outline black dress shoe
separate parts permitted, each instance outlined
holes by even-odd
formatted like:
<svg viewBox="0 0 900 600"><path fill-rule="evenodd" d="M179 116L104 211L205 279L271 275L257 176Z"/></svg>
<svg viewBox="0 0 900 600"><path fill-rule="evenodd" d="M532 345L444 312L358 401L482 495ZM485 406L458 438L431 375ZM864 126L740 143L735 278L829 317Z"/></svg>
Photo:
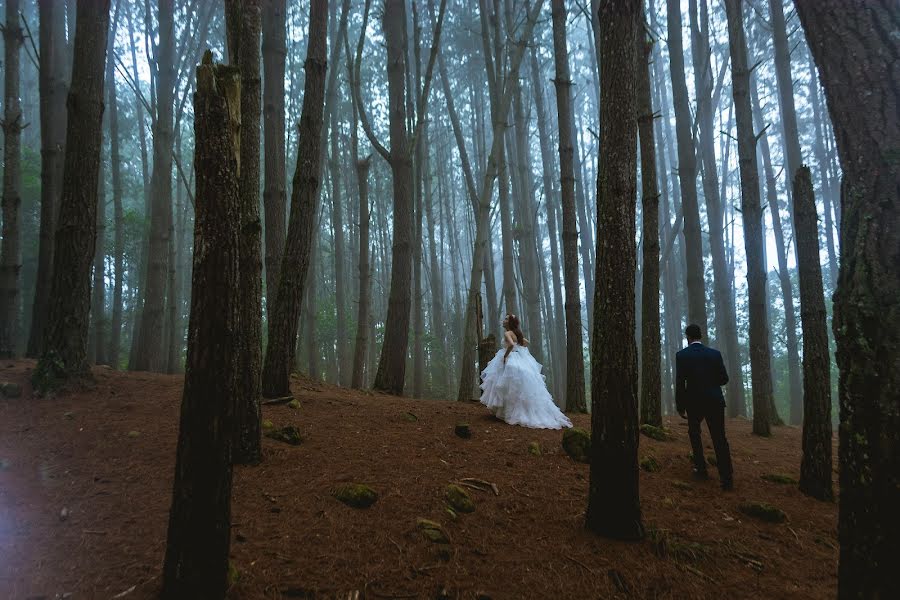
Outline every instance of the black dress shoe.
<svg viewBox="0 0 900 600"><path fill-rule="evenodd" d="M729 479L727 480L723 480L721 483L721 489L724 491L732 491L734 488L733 480Z"/></svg>
<svg viewBox="0 0 900 600"><path fill-rule="evenodd" d="M701 470L702 469L693 468L693 479L700 481L705 481L709 479L708 473L705 469Z"/></svg>

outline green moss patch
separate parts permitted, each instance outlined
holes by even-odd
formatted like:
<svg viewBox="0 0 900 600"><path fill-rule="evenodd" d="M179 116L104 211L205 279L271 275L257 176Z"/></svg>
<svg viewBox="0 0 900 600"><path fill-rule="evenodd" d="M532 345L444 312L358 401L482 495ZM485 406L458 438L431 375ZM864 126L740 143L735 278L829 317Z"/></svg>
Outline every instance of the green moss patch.
<svg viewBox="0 0 900 600"><path fill-rule="evenodd" d="M542 449L540 443L536 441L531 441L528 446L528 453L534 456L542 456Z"/></svg>
<svg viewBox="0 0 900 600"><path fill-rule="evenodd" d="M287 407L295 410L300 408L300 404L298 400L297 399L293 399L287 403Z"/></svg>
<svg viewBox="0 0 900 600"><path fill-rule="evenodd" d="M575 428L569 428L563 433L562 446L565 452L576 462L589 463L590 459L591 438L589 433L583 429Z"/></svg>
<svg viewBox="0 0 900 600"><path fill-rule="evenodd" d="M332 494L336 499L349 506L362 509L370 507L377 501L378 497L377 493L369 486L362 484L351 484L353 483L340 486L334 490Z"/></svg>
<svg viewBox="0 0 900 600"><path fill-rule="evenodd" d="M470 513L475 511L475 504L468 492L459 485L451 484L446 487L445 498L450 506L456 513Z"/></svg>
<svg viewBox="0 0 900 600"><path fill-rule="evenodd" d="M772 523L784 523L787 519L787 515L781 510L773 506L766 503L756 502L750 502L739 504L739 510L746 515L760 520Z"/></svg>
<svg viewBox="0 0 900 600"><path fill-rule="evenodd" d="M661 558L670 558L676 562L683 563L695 563L707 559L712 553L712 549L702 544L682 539L667 529L655 529L651 528L648 533L648 538L653 546L655 554Z"/></svg>
<svg viewBox="0 0 900 600"><path fill-rule="evenodd" d="M640 426L640 433L657 441L670 441L674 439L674 436L664 428L658 427L648 424L644 424Z"/></svg>
<svg viewBox="0 0 900 600"><path fill-rule="evenodd" d="M265 436L271 439L292 445L300 445L303 441L302 435L296 426L288 426L278 429L273 429L266 432Z"/></svg>
<svg viewBox="0 0 900 600"><path fill-rule="evenodd" d="M655 456L651 455L647 455L642 457L639 464L641 469L647 472L655 473L660 471L661 467L658 461Z"/></svg>
<svg viewBox="0 0 900 600"><path fill-rule="evenodd" d="M786 474L780 473L769 473L761 476L761 479L773 483L787 485L794 485L798 484L798 480Z"/></svg>
<svg viewBox="0 0 900 600"><path fill-rule="evenodd" d="M434 521L422 518L417 518L417 527L424 537L430 541L437 544L450 544L450 537L440 524Z"/></svg>

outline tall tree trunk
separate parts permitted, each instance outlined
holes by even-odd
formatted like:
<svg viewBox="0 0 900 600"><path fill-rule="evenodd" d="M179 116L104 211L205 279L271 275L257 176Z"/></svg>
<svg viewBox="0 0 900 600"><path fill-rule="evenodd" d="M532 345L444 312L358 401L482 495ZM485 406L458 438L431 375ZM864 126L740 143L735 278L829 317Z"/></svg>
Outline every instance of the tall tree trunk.
<svg viewBox="0 0 900 600"><path fill-rule="evenodd" d="M704 331L707 325L706 296L700 219L696 184L697 170L695 153L691 131L691 117L687 86L686 87L681 11L679 0L667 0L668 35L669 55L676 123L676 132L678 151L678 170L684 219L684 239L687 263L686 284L688 299L688 322L699 325Z"/></svg>
<svg viewBox="0 0 900 600"><path fill-rule="evenodd" d="M41 352L49 307L49 295L52 281L53 251L56 222L62 180L66 131L66 99L68 87L66 79L65 7L56 0L40 0L38 4L40 25L40 45L39 68L41 151L41 203L38 262L30 332L26 351L26 355L33 358L39 356Z"/></svg>
<svg viewBox="0 0 900 600"><path fill-rule="evenodd" d="M331 110L330 139L331 154L329 163L331 184L332 224L334 242L333 246L336 316L337 359L338 383L345 386L350 383L350 367L347 354L348 345L346 341L348 337L347 328L348 316L345 285L346 278L345 273L344 220L340 185L341 175L340 160L338 107L333 105ZM336 104L336 97L331 101Z"/></svg>
<svg viewBox="0 0 900 600"><path fill-rule="evenodd" d="M835 187L835 182L830 178L824 140L823 111L819 98L819 87L818 78L813 60L810 53L809 58L809 66L810 76L809 89L810 103L812 107L815 135L815 155L822 182L821 191L824 208L824 222L826 238L826 246L829 262L829 281L832 291L836 289L837 285L838 266L831 206Z"/></svg>
<svg viewBox="0 0 900 600"><path fill-rule="evenodd" d="M553 0L552 7L556 87L559 130L559 152L562 218L563 273L565 290L566 340L566 394L565 405L569 410L587 413L585 394L583 340L582 335L580 285L578 269L578 236L575 200L575 179L573 159L574 141L571 94L571 83L565 25L566 15L564 0Z"/></svg>
<svg viewBox="0 0 900 600"><path fill-rule="evenodd" d="M553 361L555 397L563 408L567 408L566 401L565 333L565 321L562 294L562 273L559 230L557 213L560 196L553 182L553 173L555 169L552 156L550 127L544 101L544 90L536 54L532 48L531 57L531 75L541 156L542 176L550 251L550 268L552 280L553 307L552 322L550 329L554 359ZM575 270L577 275L577 264Z"/></svg>
<svg viewBox="0 0 900 600"><path fill-rule="evenodd" d="M758 170L756 158L756 136L754 132L750 96L750 71L748 67L746 39L743 24L742 0L726 0L725 4L727 13L733 83L732 88L735 107L738 137L738 149L741 184L741 198L747 271L750 358L753 410L753 433L764 436L770 435L769 408L772 402L771 363L769 351L766 292L766 270L764 259L763 218L760 199Z"/></svg>
<svg viewBox="0 0 900 600"><path fill-rule="evenodd" d="M393 183L392 262L388 307L381 354L373 385L377 390L396 395L403 394L410 324L413 220L412 209L413 181L412 161L407 130L407 118L405 74L407 66L406 9L404 0L385 0L383 25L387 54L388 102L390 118L390 162Z"/></svg>
<svg viewBox="0 0 900 600"><path fill-rule="evenodd" d="M661 392L661 340L659 303L660 292L659 201L655 145L653 129L654 114L652 104L650 84L650 62L652 41L648 39L643 26L645 21L642 8L635 39L636 71L636 116L640 139L642 198L642 227L641 346L640 422L662 427Z"/></svg>
<svg viewBox="0 0 900 600"><path fill-rule="evenodd" d="M236 68L212 65L212 55L208 52L197 72L197 92L194 99L195 121L195 162L197 171L192 295L186 368L174 482L163 571L163 598L224 598L227 582L230 539L233 432L236 406L241 393L240 372L240 242L242 213L238 179L240 104L240 80Z"/></svg>
<svg viewBox="0 0 900 600"><path fill-rule="evenodd" d="M109 344L107 355L109 365L115 369L119 369L120 361L123 303L125 244L125 230L120 149L118 117L118 103L115 76L115 60L107 60L106 81L108 96L110 151L111 188L113 204L114 232L114 252L113 257L114 277Z"/></svg>
<svg viewBox="0 0 900 600"><path fill-rule="evenodd" d="M900 62L900 41L891 32L891 25L900 22L900 7L896 3L796 0L795 5L822 80L844 176L841 200L841 263L835 302L833 328L837 344L839 375L840 421L839 598L890 598L900 594L895 558L900 554L900 490L900 370L897 366L900 355L900 273L896 267L900 262L900 173L897 150L900 146L900 117L897 112L897 66Z"/></svg>
<svg viewBox="0 0 900 600"><path fill-rule="evenodd" d="M260 72L260 40L261 20L258 0L226 0L226 25L231 63L239 68L241 85L240 94L241 113L239 175L241 214L239 323L241 344L240 357L240 380L241 390L235 416L237 429L233 457L237 464L256 464L262 459L261 440L261 411L259 401L261 394L260 370L262 337L261 313L262 309L262 231L259 206L260 168L260 123L261 111Z"/></svg>
<svg viewBox="0 0 900 600"><path fill-rule="evenodd" d="M21 134L23 127L20 94L20 49L23 43L23 32L19 23L19 0L6 0L6 20L3 30L5 52L4 57L4 115L1 123L4 135L4 161L2 203L2 244L0 248L0 358L10 358L16 355L19 343L21 284L20 274L22 263L21 240Z"/></svg>
<svg viewBox="0 0 900 600"><path fill-rule="evenodd" d="M160 0L158 6L159 40L157 61L158 81L156 111L153 132L153 170L151 179L150 208L150 238L143 308L141 318L139 335L140 343L136 349L133 365L134 370L164 372L167 366L167 356L164 350L165 311L168 268L168 252L172 205L172 167L175 72L174 0Z"/></svg>
<svg viewBox="0 0 900 600"><path fill-rule="evenodd" d="M800 490L806 494L821 500L832 500L832 444L830 360L823 287L819 251L818 220L810 170L804 166L795 174L793 197L798 263L799 285L804 346L803 361L804 393L803 437L803 456L801 464Z"/></svg>
<svg viewBox="0 0 900 600"><path fill-rule="evenodd" d="M785 312L785 322L794 324L793 297L790 278L782 276L781 273L788 273L786 251L784 241L783 225L780 217L777 182L772 163L770 147L759 102L755 77L751 72L750 79L750 90L755 127L761 131L758 138L760 153L762 159L766 185L766 201L770 210L770 216L773 222L777 260L779 266L776 276L780 283L783 298L791 300L784 302ZM784 425L774 407L774 394L769 409L769 420L774 425ZM793 327L786 326L788 336L794 331ZM768 287L766 304L771 308L768 298ZM769 345L771 355L771 339Z"/></svg>
<svg viewBox="0 0 900 600"><path fill-rule="evenodd" d="M109 25L110 0L79 0L71 87L68 102L66 148L59 222L64 225L57 229L49 311L43 351L33 378L35 389L43 392L57 387L72 378L79 378L88 374L87 347L90 301L90 274L95 245L97 193L101 146L104 81L104 63Z"/></svg>
<svg viewBox="0 0 900 600"><path fill-rule="evenodd" d="M640 29L641 0L602 0L599 9L600 33L601 81L617 85L604 84L601 89L601 129L597 213L598 231L594 328L591 351L592 430L589 492L586 522L588 529L602 536L625 540L640 540L644 535L639 498L638 439L638 391L637 352L634 337L635 328L636 212L637 129L636 90L636 38Z"/></svg>
<svg viewBox="0 0 900 600"><path fill-rule="evenodd" d="M265 228L266 305L268 314L275 302L284 246L286 211L285 106L285 69L287 52L286 43L286 0L262 0L262 52L264 77L263 88L264 168L265 178L263 196Z"/></svg>
<svg viewBox="0 0 900 600"><path fill-rule="evenodd" d="M476 231L473 247L471 271L464 317L464 331L461 355L461 370L458 400L467 401L472 398L475 375L475 349L479 341L478 336L479 328L475 309L479 302L483 268L489 245L488 237L489 231L491 201L494 183L498 172L503 135L498 132L493 138L475 214ZM543 4L543 0L538 0L531 8L525 22L522 37L516 42L508 60L508 69L504 76L503 91L499 98L496 122L504 122L508 114L511 101L511 81L518 77L518 73L524 53L525 45L530 41L539 12Z"/></svg>
<svg viewBox="0 0 900 600"><path fill-rule="evenodd" d="M724 228L722 204L719 187L714 136L713 75L712 70L708 12L706 0L701 0L701 14L698 15L697 0L689 0L692 37L691 50L695 74L694 80L698 106L697 110L699 151L703 165L702 181L707 210L710 252L713 266L716 336L722 343L723 356L730 376L727 388L727 403L740 406L744 404L744 390L738 342L734 300L729 286L735 277L727 262L724 237Z"/></svg>
<svg viewBox="0 0 900 600"><path fill-rule="evenodd" d="M143 201L146 218L145 223L142 229L141 248L138 269L138 281L132 313L132 332L128 364L128 369L134 369L140 343L140 336L143 308L144 284L146 280L148 252L147 222L149 222L150 208L150 183L149 164L143 103L139 90L135 89L135 108L140 141ZM133 14L129 17L129 32L130 50L132 62L132 81L139 81L139 77L134 30L134 19ZM151 75L151 85L154 80Z"/></svg>
<svg viewBox="0 0 900 600"><path fill-rule="evenodd" d="M788 197L788 211L792 215L792 197L793 181L797 170L802 164L802 157L793 92L793 83L791 75L790 51L783 8L783 0L769 0L770 14L770 22L772 27L776 77L785 154L786 186ZM800 370L799 341L797 340L795 311L792 292L790 306L785 296L786 324L788 328L788 347L790 423L794 425L801 424L803 408L802 385ZM783 286L791 286L789 273L782 268L781 277L787 279ZM796 239L796 231L791 220L791 227L794 239ZM797 248L795 243L794 248L795 259L797 256ZM791 315L788 323L788 311Z"/></svg>
<svg viewBox="0 0 900 600"><path fill-rule="evenodd" d="M299 316L306 283L315 226L316 202L320 185L321 165L320 141L323 122L325 87L327 24L327 1L313 0L310 6L310 34L307 54L305 88L298 140L297 163L294 176L287 239L275 301L269 315L270 325L262 378L262 392L267 398L290 395L289 376L293 361Z"/></svg>
<svg viewBox="0 0 900 600"><path fill-rule="evenodd" d="M98 175L96 238L93 265L90 315L92 332L89 336L88 347L88 358L91 363L99 365L106 362L104 355L106 350L105 337L106 322L105 309L106 290L105 285L105 247L106 217L105 166L101 156Z"/></svg>

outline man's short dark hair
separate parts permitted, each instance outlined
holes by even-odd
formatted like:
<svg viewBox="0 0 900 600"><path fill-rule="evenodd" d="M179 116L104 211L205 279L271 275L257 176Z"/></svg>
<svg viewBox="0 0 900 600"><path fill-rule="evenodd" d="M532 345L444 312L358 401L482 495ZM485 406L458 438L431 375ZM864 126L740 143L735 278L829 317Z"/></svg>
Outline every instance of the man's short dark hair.
<svg viewBox="0 0 900 600"><path fill-rule="evenodd" d="M699 340L702 338L702 334L701 330L699 326L695 324L691 324L686 327L685 333L686 337L691 340Z"/></svg>

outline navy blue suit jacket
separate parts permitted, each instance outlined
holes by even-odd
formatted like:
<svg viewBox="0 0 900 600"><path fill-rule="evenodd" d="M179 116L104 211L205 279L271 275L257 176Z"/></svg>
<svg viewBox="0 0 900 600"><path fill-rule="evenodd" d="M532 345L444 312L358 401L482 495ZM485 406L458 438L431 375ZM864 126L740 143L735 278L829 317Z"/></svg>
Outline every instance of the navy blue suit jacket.
<svg viewBox="0 0 900 600"><path fill-rule="evenodd" d="M715 349L707 347L699 343L694 343L676 353L676 407L679 412L694 409L711 406L724 406L725 402L721 387L727 383L729 379L721 353Z"/></svg>

